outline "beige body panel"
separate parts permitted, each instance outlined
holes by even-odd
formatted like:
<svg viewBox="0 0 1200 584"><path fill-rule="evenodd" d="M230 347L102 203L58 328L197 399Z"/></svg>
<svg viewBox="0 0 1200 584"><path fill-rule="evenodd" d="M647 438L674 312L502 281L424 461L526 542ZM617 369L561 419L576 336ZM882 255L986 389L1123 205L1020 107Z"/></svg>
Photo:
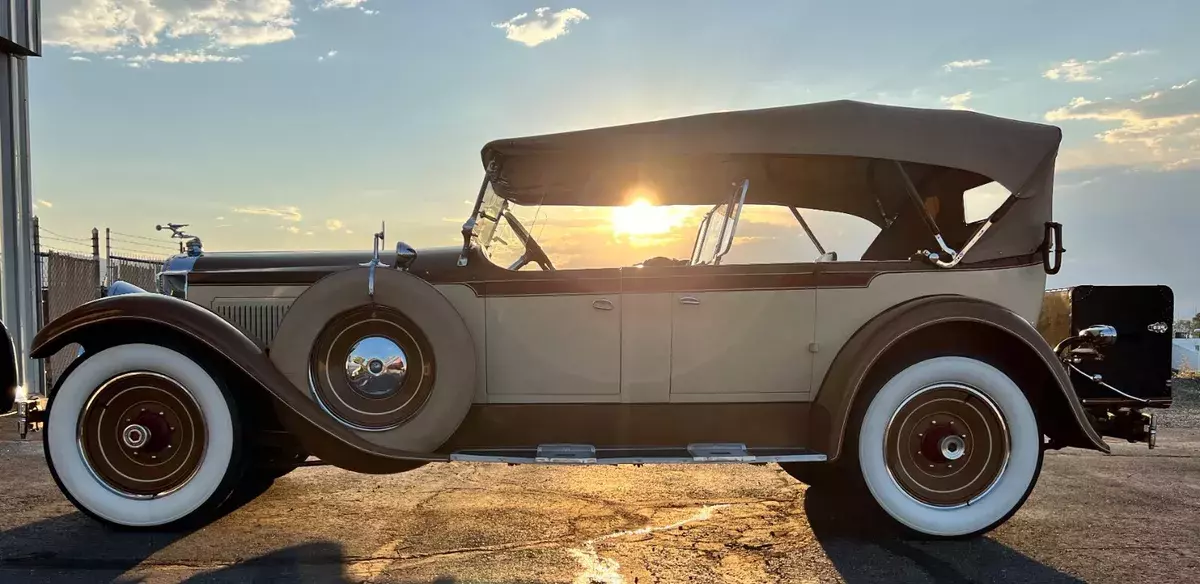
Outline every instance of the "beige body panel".
<svg viewBox="0 0 1200 584"><path fill-rule="evenodd" d="M460 314L473 340L475 347L477 381L474 402L479 403L487 403L487 367L485 303L483 298L478 297L469 286L456 284L454 285L439 285L435 286L449 301Z"/></svg>
<svg viewBox="0 0 1200 584"><path fill-rule="evenodd" d="M816 292L810 289L792 290L724 291L672 294L671 401L779 401L782 394L793 400L805 400L810 390L813 358L807 347L813 339Z"/></svg>
<svg viewBox="0 0 1200 584"><path fill-rule="evenodd" d="M675 294L663 293L623 294L621 301L621 401L627 403L662 403L670 401L671 391L672 309Z"/></svg>
<svg viewBox="0 0 1200 584"><path fill-rule="evenodd" d="M580 294L479 297L469 285L445 284L436 286L461 315L475 343L477 359L476 403L690 403L812 401L834 358L853 333L884 310L912 299L937 294L955 294L987 300L1010 309L1032 323L1037 321L1046 277L1040 264L1014 268L883 273L871 279L868 287L615 294L594 295ZM307 286L191 286L188 300L219 313L238 302L267 306L298 297ZM612 310L597 309L595 303L611 302ZM681 304L683 297L694 298L699 304Z"/></svg>
<svg viewBox="0 0 1200 584"><path fill-rule="evenodd" d="M603 295L580 294L486 298L486 349L488 402L495 403L561 402L564 398L582 401L618 401L620 396L621 364L621 299L619 294Z"/></svg>
<svg viewBox="0 0 1200 584"><path fill-rule="evenodd" d="M1041 264L1021 267L979 270L959 269L924 272L907 272L884 273L874 277L867 288L826 288L817 290L816 340L818 349L812 370L812 386L817 392L830 366L842 347L859 328L887 309L909 300L932 295L953 294L990 301L1011 310L1029 322L1036 323L1040 310L1046 275Z"/></svg>

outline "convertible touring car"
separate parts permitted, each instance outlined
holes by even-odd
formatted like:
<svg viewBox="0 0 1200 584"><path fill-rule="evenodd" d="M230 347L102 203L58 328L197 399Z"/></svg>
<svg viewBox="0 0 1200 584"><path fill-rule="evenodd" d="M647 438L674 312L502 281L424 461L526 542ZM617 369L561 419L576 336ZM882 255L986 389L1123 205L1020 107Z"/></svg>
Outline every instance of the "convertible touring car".
<svg viewBox="0 0 1200 584"><path fill-rule="evenodd" d="M1061 137L1059 128L960 111L922 110L840 101L752 111L728 112L492 142L482 149L484 177L458 247L417 250L376 233L373 252L207 253L198 242L165 264L156 294L121 287L49 323L34 339L33 356L45 358L75 342L83 349L49 394L49 409L24 423L43 424L46 458L60 488L79 509L103 522L141 528L172 526L219 516L231 491L247 481L270 480L313 458L358 473L392 473L444 461L568 464L777 463L801 481L866 486L855 491L901 525L926 536L955 537L985 532L1011 517L1033 489L1047 448L1109 449L1101 434L1152 441L1150 408L1170 405L1169 356L1156 347L1171 310L1170 289L1077 288L1045 294L1046 277L1062 263L1062 228L1052 221L1054 166ZM706 205L690 258L655 258L624 268L560 269L512 211L517 205L620 207L634 188L651 189L661 205ZM726 264L744 206L784 206L820 253L807 263ZM853 215L878 226L879 234L861 258L844 259L824 249L803 216L811 209ZM980 221L966 221L962 193L992 182L1007 193L1001 205ZM501 224L515 234L523 253L510 265L498 265L490 251ZM1144 309L1117 314L1129 301L1131 293Z"/></svg>

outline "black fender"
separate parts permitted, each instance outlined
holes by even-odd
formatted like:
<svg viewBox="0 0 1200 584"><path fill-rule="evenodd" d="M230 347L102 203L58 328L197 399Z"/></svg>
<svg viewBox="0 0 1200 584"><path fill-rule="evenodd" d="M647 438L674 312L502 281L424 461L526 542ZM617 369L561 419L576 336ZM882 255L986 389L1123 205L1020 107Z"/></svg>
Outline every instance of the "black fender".
<svg viewBox="0 0 1200 584"><path fill-rule="evenodd" d="M814 401L810 417L810 442L813 448L834 460L840 456L852 411L871 371L891 350L903 347L906 340L915 341L915 335L932 332L934 327L959 324L982 328L974 330L988 332L997 343L996 350L1017 361L1023 373L1043 373L1049 387L1022 388L1028 395L1031 390L1042 392L1040 397L1056 413L1051 420L1046 419L1051 413L1038 410L1039 422L1056 446L1073 446L1109 452L1109 448L1090 423L1072 386L1067 372L1044 339L1030 323L1009 309L987 301L955 295L938 295L916 299L888 309L864 325L843 345L826 374Z"/></svg>
<svg viewBox="0 0 1200 584"><path fill-rule="evenodd" d="M6 326L0 321L0 332L4 333L0 343L4 343L0 350L0 413L6 413L10 411L15 403L16 389L19 384L17 372L16 353L11 336Z"/></svg>
<svg viewBox="0 0 1200 584"><path fill-rule="evenodd" d="M280 420L308 452L335 466L359 472L383 473L407 470L415 462L447 461L449 456L407 451L378 446L366 441L338 423L295 389L291 382L276 368L262 348L237 328L209 310L185 300L155 293L130 293L98 299L79 306L51 322L36 335L32 344L31 357L46 359L70 343L78 343L84 347L85 353L124 342L154 342L155 334L145 335L146 331L162 334L162 338L184 337L203 347L214 358L242 373L273 398Z"/></svg>

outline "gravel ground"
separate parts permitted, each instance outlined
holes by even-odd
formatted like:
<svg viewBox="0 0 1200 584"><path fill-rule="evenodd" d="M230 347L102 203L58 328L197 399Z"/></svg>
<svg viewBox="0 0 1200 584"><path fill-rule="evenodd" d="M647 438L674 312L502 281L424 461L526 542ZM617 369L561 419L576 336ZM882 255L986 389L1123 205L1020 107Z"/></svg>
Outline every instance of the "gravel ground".
<svg viewBox="0 0 1200 584"><path fill-rule="evenodd" d="M42 461L40 443L12 441L9 419L0 419L0 555L0 582L553 582L642 584L652 582L1113 582L1196 582L1200 558L1200 383L1186 382L1175 387L1181 401L1164 416L1157 449L1114 441L1112 455L1076 450L1048 452L1039 484L1021 511L987 537L955 542L917 542L897 536L878 516L843 501L839 494L801 485L776 466L672 466L572 468L453 463L432 465L401 475L364 476L324 467L301 469L281 479L265 493L205 529L187 533L149 534L107 531L77 512L56 490Z"/></svg>
<svg viewBox="0 0 1200 584"><path fill-rule="evenodd" d="M1186 379L1182 378L1174 378L1172 385L1173 406L1158 413L1158 423L1161 428L1200 428L1200 377Z"/></svg>

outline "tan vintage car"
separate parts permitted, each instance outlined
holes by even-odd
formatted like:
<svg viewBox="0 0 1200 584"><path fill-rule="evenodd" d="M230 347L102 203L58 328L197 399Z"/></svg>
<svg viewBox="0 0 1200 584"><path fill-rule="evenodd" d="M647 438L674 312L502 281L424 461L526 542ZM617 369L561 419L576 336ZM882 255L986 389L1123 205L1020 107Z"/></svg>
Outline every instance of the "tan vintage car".
<svg viewBox="0 0 1200 584"><path fill-rule="evenodd" d="M215 518L236 487L270 480L313 460L361 473L391 473L445 461L569 464L777 463L802 482L844 485L903 526L925 536L955 537L986 532L1019 509L1036 482L1046 448L1108 449L1072 383L1070 370L1114 341L1112 326L1068 327L1057 351L1037 330L1047 276L1061 261L1059 226L1051 221L1054 164L1061 137L1059 128L960 111L933 111L840 101L762 110L721 113L551 135L493 141L481 150L485 176L458 247L417 251L402 242L384 254L384 233L376 234L374 252L205 253L198 242L166 263L157 293L130 293L126 284L50 323L35 339L33 355L45 358L75 342L81 355L55 384L44 421L46 459L62 491L79 509L103 522L138 528L171 527ZM651 186L663 205L709 205L689 259L657 258L626 268L559 269L511 211L514 205L620 206L635 186ZM820 252L811 262L745 265L722 263L734 242L743 205L786 207ZM847 261L824 249L804 219L806 209L839 212L868 220L882 230L861 258ZM993 181L1010 194L986 220L965 222L962 193ZM488 253L501 223L515 235L524 253L509 266L495 264Z"/></svg>

